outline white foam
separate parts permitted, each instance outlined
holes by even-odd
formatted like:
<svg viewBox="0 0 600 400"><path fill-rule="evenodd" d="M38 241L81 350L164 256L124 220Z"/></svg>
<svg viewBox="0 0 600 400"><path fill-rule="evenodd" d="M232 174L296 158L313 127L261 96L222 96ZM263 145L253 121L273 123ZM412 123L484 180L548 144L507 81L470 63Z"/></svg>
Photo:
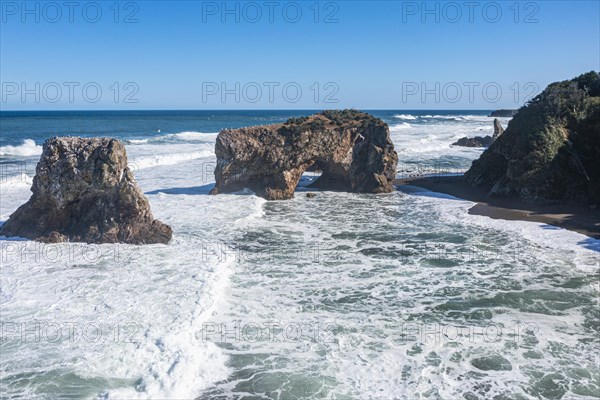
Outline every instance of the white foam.
<svg viewBox="0 0 600 400"><path fill-rule="evenodd" d="M199 151L183 153L160 154L148 156L143 156L134 158L129 161L129 167L134 170L138 170L160 166L173 165L183 163L187 161L208 157L212 156L212 151L208 149Z"/></svg>
<svg viewBox="0 0 600 400"><path fill-rule="evenodd" d="M410 314L417 323L444 314L435 310L447 302L487 298L510 291L499 283L524 282L535 289L564 275L592 276L599 242L573 232L528 222L495 220L466 213L473 203L431 193L366 195L321 191L311 200L300 194L287 202L267 202L253 195L207 195L214 177L199 164L215 165L213 142L141 142L127 147L129 158L141 170L135 177L149 197L154 217L174 227L174 239L169 245L144 246L68 244L44 245L45 252L35 250L36 242L0 241L4 246L1 297L4 322L31 318L53 322L99 323L112 338L115 324L133 322L139 327L133 344L114 341L30 344L3 348L4 377L0 390L11 380L17 397L55 397L18 376L33 371L75 372L99 391L89 395L77 393L77 397L95 398L102 393L107 399L196 398L217 383L227 399L247 394L233 391L237 383L246 388L255 383L257 391L270 385L276 394L301 382L322 378L323 396L333 398L337 394L358 398L407 398L411 393L424 397L457 398L485 380L486 398L528 386L532 378L521 369L537 362L543 372L575 364L585 357L557 361L549 347L556 343L587 351L581 334L584 318L578 307L559 315L536 314L505 306L488 321L441 321L458 325L494 322L509 328L517 319L535 322L542 328L536 350L543 349L548 360L526 361L521 355L526 349L513 350L506 339L499 341L400 343L403 313ZM233 321L273 322L340 326L329 341L272 341L232 343L233 349L202 341L200 331L205 322L215 322L220 317L230 329ZM458 155L473 159L481 150L464 149L465 154L448 146L451 141L489 128L486 120L425 127L396 128L392 138L405 159L421 160L432 155ZM439 234L467 240L459 245L493 244L503 250L524 241L525 262L512 268L509 253L477 262L468 261L462 253L453 253L460 262L447 268L427 267L427 254L384 257L369 251L372 247L382 251L401 247L403 240L452 246L457 244ZM236 243L265 255L264 262L236 262L232 252L220 262L204 262L202 248L225 243ZM464 375L476 371L469 361L484 352L499 352L511 361L513 371L487 371L483 380ZM15 176L16 182L0 202L0 219L4 219L28 198L27 178ZM91 263L89 254L118 247L120 257L106 255ZM246 365L249 375L233 374L227 359ZM72 249L86 249L87 258L64 259ZM63 255L58 261L38 260L35 255L54 258L60 249ZM290 250L285 263L278 260L278 250ZM417 354L407 354L417 343L423 349ZM440 358L437 366L427 359L431 353ZM331 245L342 247L333 254L327 252ZM131 252L134 263L122 258ZM554 278L533 279L545 274ZM291 397L287 391L278 397ZM564 397L575 398L571 391ZM446 289L456 294L444 295Z"/></svg>
<svg viewBox="0 0 600 400"><path fill-rule="evenodd" d="M215 142L218 132L207 133L203 132L195 131L184 131L184 132L162 135L147 138L143 139L132 139L126 140L126 143L131 144L139 145L140 144L146 144L156 142Z"/></svg>
<svg viewBox="0 0 600 400"><path fill-rule="evenodd" d="M155 218L172 225L175 238L167 245L134 246L117 244L93 245L78 243L46 245L30 241L0 240L3 252L2 293L3 321L21 321L30 325L38 321L58 324L75 322L79 328L90 323L100 327L103 334L99 341L76 340L59 342L43 341L41 346L20 343L17 349L3 346L3 362L11 366L0 386L1 391L21 371L31 371L31 364L49 373L71 371L90 382L92 395L78 391L76 397L117 399L196 398L208 387L227 378L230 373L225 353L212 342L204 342L201 334L204 322L211 320L228 294L228 287L235 262L233 258L221 259L210 250L215 243L229 243L242 227L253 224L262 214L263 199L252 196L226 195L219 196L160 194L148 195ZM140 171L140 182L167 188L180 184L187 187L198 185L198 176L173 165L168 172L151 169ZM0 210L4 219L27 199L28 191L24 188L20 191L4 192ZM49 388L62 391L53 395L33 381L11 390L33 397L57 398L65 388ZM120 338L126 339L130 335L122 328L132 323L135 329L131 337L134 342L115 340L116 327L121 326ZM175 178L182 176L184 181L174 183ZM178 150L183 145L172 145Z"/></svg>
<svg viewBox="0 0 600 400"><path fill-rule="evenodd" d="M403 122L403 123L391 125L389 128L390 130L390 132L396 132L412 128L412 126L408 123Z"/></svg>
<svg viewBox="0 0 600 400"><path fill-rule="evenodd" d="M600 240L591 238L583 234L543 223L527 221L496 219L484 216L469 214L468 210L477 203L440 193L429 191L412 193L416 196L422 196L430 200L425 200L427 208L434 208L440 211L440 220L450 224L455 224L463 220L470 224L482 227L489 227L518 235L552 252L559 252L565 254L572 254L578 261L577 268L597 273L600 248Z"/></svg>
<svg viewBox="0 0 600 400"><path fill-rule="evenodd" d="M276 384L282 398L298 396L297 392L286 392L299 375L311 383L324 375L336 378L330 389L324 380L322 395L333 398L338 394L359 398L411 398L415 394L454 399L469 391L477 391L482 379L472 376L485 373L485 398L492 398L503 393L511 399L532 383L525 370L539 365L541 371L564 370L581 356L576 353L569 360L569 350L555 349L555 343L581 349L581 339L588 338L581 327L586 320L577 307L555 315L531 312L526 304L518 304L521 288L558 295L559 289L548 285L555 277L582 276L593 273L592 252L579 244L587 237L562 230L555 230L532 223L515 224L467 214L472 203L433 193L414 195L393 194L362 197L355 194L321 191L314 200L299 196L284 204L269 203L271 211L252 224L252 231L244 245L259 250L271 242L290 258L243 263L230 290L231 300L219 315L229 327L234 321L246 324L276 323L282 326L335 326L339 332L327 337L332 340L315 343L309 340L289 343L278 339L237 343L229 341L233 348L227 351L247 374L220 385L224 398L236 398L238 386L259 392L265 391L264 381ZM472 363L473 358L499 353L511 363L511 371L480 371ZM530 323L539 328L534 343L510 336L518 322ZM403 322L408 322L409 328L426 327L425 335L403 342L400 336L406 332ZM492 256L480 253L472 258L462 249L492 246L499 251ZM439 245L450 250L450 263L445 266L427 264L434 259L446 258ZM323 249L340 246L334 253L297 252L297 247L314 249L318 245ZM532 348L546 357L538 361L524 358L523 353ZM514 261L510 250L520 243L525 245L520 261ZM453 339L457 332L453 327L470 328L472 336ZM409 256L377 255L393 249L412 252ZM258 366L250 360L262 354L271 355ZM430 250L409 250L415 242L428 246ZM564 247L551 246L565 237ZM494 326L502 326L502 335L497 335ZM285 365L285 377L280 377L281 365ZM448 329L449 338L442 336L442 329ZM574 262L579 270L569 267ZM364 210L373 211L365 217Z"/></svg>
<svg viewBox="0 0 600 400"><path fill-rule="evenodd" d="M472 148L452 145L458 138L490 135L493 131L492 120L488 119L483 121L454 121L450 123L444 119L437 122L424 124L413 124L409 126L405 123L390 126L391 137L397 151L403 155L400 159L400 163L421 163L425 160L429 159L454 157L462 159L462 168L467 169L472 160L476 159L484 148Z"/></svg>
<svg viewBox="0 0 600 400"><path fill-rule="evenodd" d="M194 131L186 131L178 133L166 135L163 137L168 138L174 138L179 140L194 141L214 141L219 133L206 133Z"/></svg>
<svg viewBox="0 0 600 400"><path fill-rule="evenodd" d="M30 187L33 182L33 178L25 173L19 173L21 174L0 177L0 186L4 189L12 187L23 187L21 186Z"/></svg>
<svg viewBox="0 0 600 400"><path fill-rule="evenodd" d="M479 116L461 115L423 115L425 116L421 116L418 118L435 119L447 120L454 121L465 121L473 117L477 117Z"/></svg>
<svg viewBox="0 0 600 400"><path fill-rule="evenodd" d="M409 114L400 114L398 115L394 115L394 118L410 120L414 120L418 118L414 116Z"/></svg>
<svg viewBox="0 0 600 400"><path fill-rule="evenodd" d="M21 145L17 146L13 146L9 145L0 147L0 156L33 156L38 155L42 153L42 146L36 144L34 140L30 139L25 139Z"/></svg>

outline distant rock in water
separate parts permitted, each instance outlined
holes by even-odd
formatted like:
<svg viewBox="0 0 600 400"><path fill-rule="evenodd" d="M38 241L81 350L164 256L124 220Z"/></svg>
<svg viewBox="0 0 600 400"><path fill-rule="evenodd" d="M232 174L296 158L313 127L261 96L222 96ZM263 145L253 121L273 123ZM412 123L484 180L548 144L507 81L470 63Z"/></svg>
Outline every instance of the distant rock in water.
<svg viewBox="0 0 600 400"><path fill-rule="evenodd" d="M464 137L460 139L452 144L453 145L468 147L489 147L504 131L500 123L497 119L494 119L494 133L492 137L488 135L484 137L476 136L472 138Z"/></svg>
<svg viewBox="0 0 600 400"><path fill-rule="evenodd" d="M484 137L476 136L472 138L464 137L460 139L452 144L453 145L468 147L488 147L493 141L493 137L488 135Z"/></svg>
<svg viewBox="0 0 600 400"><path fill-rule="evenodd" d="M395 176L398 157L390 138L388 125L381 120L366 113L353 110L327 111L307 117L290 118L286 123L221 131L217 138L215 150L217 158L217 166L215 171L216 185L211 194L233 192L248 188L268 200L287 199L292 198L299 179L306 170L320 170L322 174L312 186L325 189L372 193L391 192L393 188L392 182Z"/></svg>
<svg viewBox="0 0 600 400"><path fill-rule="evenodd" d="M114 243L118 242L136 244L166 243L171 239L172 231L170 227L153 218L148 201L136 183L132 173L127 166L127 157L124 145L118 140L106 138L55 137L44 142L42 157L38 163L29 201L17 209L0 229L0 235L24 237L41 241L54 243L68 241L95 243Z"/></svg>
<svg viewBox="0 0 600 400"><path fill-rule="evenodd" d="M502 109L494 111L488 116L491 117L513 117L518 111L519 110L509 109Z"/></svg>
<svg viewBox="0 0 600 400"><path fill-rule="evenodd" d="M594 71L570 80L551 84L540 94L523 107L519 111L509 123L505 132L475 161L465 175L466 180L474 185L488 185L491 189L490 194L518 197L526 201L539 203L553 201L594 205L600 205L600 75Z"/></svg>

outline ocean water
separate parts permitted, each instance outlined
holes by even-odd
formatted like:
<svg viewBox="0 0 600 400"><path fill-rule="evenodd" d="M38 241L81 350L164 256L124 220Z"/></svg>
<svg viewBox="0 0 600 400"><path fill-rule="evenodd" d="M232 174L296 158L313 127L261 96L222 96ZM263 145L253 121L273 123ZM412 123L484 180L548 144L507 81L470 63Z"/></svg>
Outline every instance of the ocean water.
<svg viewBox="0 0 600 400"><path fill-rule="evenodd" d="M155 217L174 227L173 241L167 245L134 246L130 245L44 244L1 237L0 336L0 393L2 398L71 399L259 399L591 399L600 397L599 241L545 224L496 220L466 213L473 203L419 189L376 195L320 191L312 200L303 195L314 176L306 173L293 200L268 202L248 192L215 196L207 195L214 183L214 141L220 129L278 122L310 111L152 111L140 112L0 113L0 221L5 221L27 198L44 139L56 135L111 136L125 141L131 169L150 201ZM450 146L459 137L492 134L492 120L484 111L371 111L388 123L399 157L398 176L463 172L483 150Z"/></svg>

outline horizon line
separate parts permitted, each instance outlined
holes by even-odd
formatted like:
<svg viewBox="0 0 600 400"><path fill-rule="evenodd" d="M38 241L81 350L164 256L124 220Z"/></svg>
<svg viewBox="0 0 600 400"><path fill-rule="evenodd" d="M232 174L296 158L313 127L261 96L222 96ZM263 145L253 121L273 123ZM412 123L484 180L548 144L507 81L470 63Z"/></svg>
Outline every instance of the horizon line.
<svg viewBox="0 0 600 400"><path fill-rule="evenodd" d="M486 109L472 108L474 109L466 108L457 109L437 108L407 109L397 108L352 108L325 108L303 109L77 109L37 110L39 109L27 110L16 109L10 110L0 110L0 113L5 112L124 112L147 111L311 111L334 110L343 110L347 109L369 111L483 111L506 110L518 110L518 108L494 108Z"/></svg>

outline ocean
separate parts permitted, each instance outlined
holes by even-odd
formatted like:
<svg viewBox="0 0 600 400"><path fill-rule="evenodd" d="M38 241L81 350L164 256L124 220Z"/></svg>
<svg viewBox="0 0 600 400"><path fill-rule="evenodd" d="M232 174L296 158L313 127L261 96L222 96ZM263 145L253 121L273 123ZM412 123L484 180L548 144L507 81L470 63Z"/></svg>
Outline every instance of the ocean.
<svg viewBox="0 0 600 400"><path fill-rule="evenodd" d="M437 193L417 190L374 195L319 191L314 199L303 196L315 173L304 174L293 200L268 202L248 192L212 196L215 138L221 129L281 122L313 111L84 111L80 112L0 112L0 221L4 221L27 199L43 141L52 136L111 136L125 141L130 167L151 204L154 217L172 226L175 235L169 245L91 245L79 243L48 244L1 238L0 337L0 398L53 399L306 399L590 399L600 397L599 240L541 223L496 220L467 213L473 203ZM399 158L398 177L463 173L483 149L450 146L460 137L492 135L493 125L488 111L375 111L368 111L388 123ZM498 118L505 129L510 118Z"/></svg>

